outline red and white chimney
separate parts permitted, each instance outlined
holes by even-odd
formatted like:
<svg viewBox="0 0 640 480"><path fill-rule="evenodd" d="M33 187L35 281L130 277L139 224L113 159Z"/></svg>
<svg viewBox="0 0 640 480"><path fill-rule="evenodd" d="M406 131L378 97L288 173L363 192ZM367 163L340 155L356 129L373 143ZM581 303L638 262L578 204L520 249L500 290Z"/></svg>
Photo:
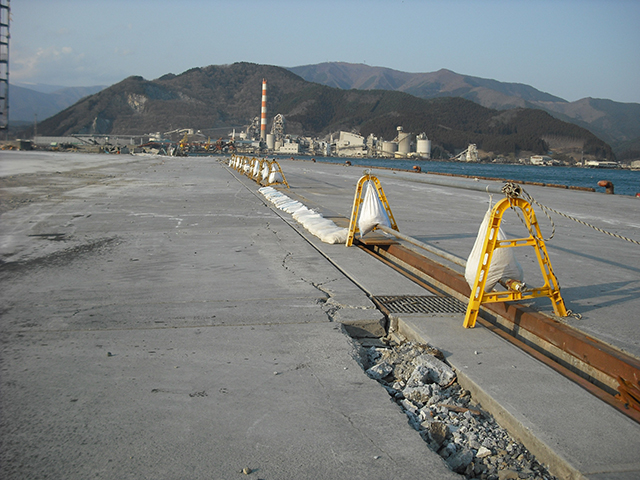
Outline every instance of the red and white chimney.
<svg viewBox="0 0 640 480"><path fill-rule="evenodd" d="M261 116L260 133L260 137L261 141L266 141L267 115L267 83L266 79L263 79L262 88L262 97Z"/></svg>

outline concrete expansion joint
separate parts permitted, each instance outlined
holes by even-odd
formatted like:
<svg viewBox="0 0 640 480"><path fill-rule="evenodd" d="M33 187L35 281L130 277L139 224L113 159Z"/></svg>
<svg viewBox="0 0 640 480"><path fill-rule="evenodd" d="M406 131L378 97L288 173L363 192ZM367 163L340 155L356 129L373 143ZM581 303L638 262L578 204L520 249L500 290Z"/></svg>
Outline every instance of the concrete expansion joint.
<svg viewBox="0 0 640 480"><path fill-rule="evenodd" d="M339 303L334 297L330 297L325 303L328 304L334 305L340 308L346 309L359 310L367 310L378 311L378 309L374 306L353 305L349 304Z"/></svg>

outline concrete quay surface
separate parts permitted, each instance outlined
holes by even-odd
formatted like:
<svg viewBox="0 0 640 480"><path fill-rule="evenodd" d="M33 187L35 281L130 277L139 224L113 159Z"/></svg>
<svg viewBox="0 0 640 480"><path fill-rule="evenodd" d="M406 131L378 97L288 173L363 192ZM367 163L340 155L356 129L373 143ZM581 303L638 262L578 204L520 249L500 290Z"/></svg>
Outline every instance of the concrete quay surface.
<svg viewBox="0 0 640 480"><path fill-rule="evenodd" d="M339 321L382 318L365 293L268 207L255 189L212 158L178 158L3 152L0 160L2 221L0 234L2 319L0 325L0 478L219 479L248 478L275 479L325 478L330 479L458 479L408 424L406 417L378 383L368 378L357 362L357 351Z"/></svg>
<svg viewBox="0 0 640 480"><path fill-rule="evenodd" d="M234 478L246 466L256 478L457 478L425 444L381 386L366 376L356 361L357 352L339 323L382 320L368 295L427 295L425 291L359 249L324 244L303 230L289 215L268 207L252 181L210 158L180 158L2 153L0 172L2 178L0 248L2 281L0 471L3 478ZM402 331L441 349L477 398L561 478L628 479L640 477L640 426L483 329L463 330L461 316L401 315ZM638 247L555 217L558 234L547 246L568 307L584 317L564 321L635 356L640 356L640 337L636 329L640 282ZM401 231L460 257L467 257L490 198L488 194L384 178L381 182ZM359 167L279 160L292 189L282 191L325 213L349 218ZM635 198L526 186L526 190L542 203L631 238L640 238L640 204ZM534 255L519 257L528 283L536 284ZM517 218L503 225L508 236L519 236ZM533 306L548 313L552 311L547 299L538 299ZM537 216L545 233L543 214Z"/></svg>

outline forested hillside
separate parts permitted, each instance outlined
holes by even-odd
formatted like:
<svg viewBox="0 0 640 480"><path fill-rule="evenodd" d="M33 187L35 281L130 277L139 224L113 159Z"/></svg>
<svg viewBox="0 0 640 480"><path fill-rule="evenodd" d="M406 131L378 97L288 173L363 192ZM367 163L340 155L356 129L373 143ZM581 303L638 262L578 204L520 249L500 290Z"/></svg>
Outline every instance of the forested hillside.
<svg viewBox="0 0 640 480"><path fill-rule="evenodd" d="M288 134L322 137L342 130L355 131L365 136L371 133L391 141L395 136L397 126L402 125L405 131L416 133L425 132L435 145L451 152L465 148L470 143L476 143L478 148L498 154L511 154L523 150L544 154L549 147L542 138L549 135L582 139L585 153L613 159L612 148L585 129L556 119L539 110L518 109L505 112L491 109L461 98L422 99L401 92L386 90L343 90L308 82L284 68L244 63L231 65L195 68L178 75L168 74L151 81L138 77L131 77L79 102L38 125L39 133L45 135L65 135L77 133L122 134L143 134L167 131L178 128L191 128L205 133L215 128L247 125L260 114L262 78L268 81L268 115L270 119L279 112L286 117Z"/></svg>
<svg viewBox="0 0 640 480"><path fill-rule="evenodd" d="M444 69L428 73L409 73L381 67L341 62L327 62L318 64L293 67L288 69L307 80L342 89L380 89L400 91L422 98L429 99L441 97L461 97L486 107L501 110L520 108L542 109L558 119L583 127L612 146L619 159L640 159L640 103L622 103L604 99L585 98L574 102L570 102L525 84L503 82L460 74Z"/></svg>

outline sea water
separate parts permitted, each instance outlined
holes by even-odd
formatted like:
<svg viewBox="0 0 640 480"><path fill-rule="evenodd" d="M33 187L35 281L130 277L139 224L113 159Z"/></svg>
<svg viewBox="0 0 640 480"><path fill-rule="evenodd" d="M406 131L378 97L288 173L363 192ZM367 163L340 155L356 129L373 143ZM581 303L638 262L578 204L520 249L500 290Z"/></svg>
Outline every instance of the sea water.
<svg viewBox="0 0 640 480"><path fill-rule="evenodd" d="M610 181L614 186L614 194L635 196L640 190L640 171L633 171L625 169L600 169L573 167L541 166L506 164L449 162L425 160L399 160L367 158L362 159L335 157L313 157L317 162L342 163L348 160L354 166L361 166L395 168L407 170L412 170L414 165L419 166L423 172L445 173L457 175L464 175L495 178L520 182L536 182L561 185L593 188L599 192L605 192L604 188L597 185L600 180ZM310 157L298 157L307 161Z"/></svg>

